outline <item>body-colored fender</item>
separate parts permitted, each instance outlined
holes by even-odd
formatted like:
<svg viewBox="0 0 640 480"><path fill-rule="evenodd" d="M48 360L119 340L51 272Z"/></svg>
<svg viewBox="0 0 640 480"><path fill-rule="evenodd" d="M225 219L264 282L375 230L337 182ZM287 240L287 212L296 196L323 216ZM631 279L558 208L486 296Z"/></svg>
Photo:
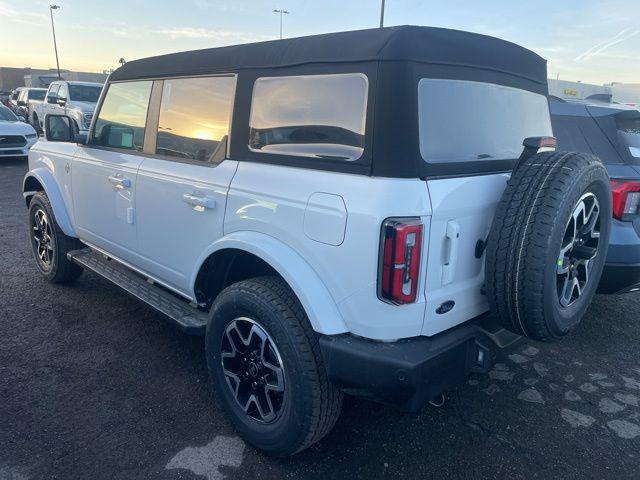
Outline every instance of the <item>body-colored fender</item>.
<svg viewBox="0 0 640 480"><path fill-rule="evenodd" d="M57 183L52 173L47 168L41 167L29 171L25 176L23 182L23 196L26 198L33 196L36 192L30 185L35 179L41 185L50 201L57 223L65 234L72 237L77 237L73 223L68 213L61 193Z"/></svg>
<svg viewBox="0 0 640 480"><path fill-rule="evenodd" d="M239 249L255 255L266 262L279 273L292 289L300 301L307 315L314 330L319 333L329 335L344 333L348 330L332 297L321 279L306 261L294 250L282 242L268 235L259 232L249 231L238 231L230 234L213 243L201 256L197 264L198 268L194 272L191 279L191 290L193 291L199 268L210 255L215 252L226 249Z"/></svg>

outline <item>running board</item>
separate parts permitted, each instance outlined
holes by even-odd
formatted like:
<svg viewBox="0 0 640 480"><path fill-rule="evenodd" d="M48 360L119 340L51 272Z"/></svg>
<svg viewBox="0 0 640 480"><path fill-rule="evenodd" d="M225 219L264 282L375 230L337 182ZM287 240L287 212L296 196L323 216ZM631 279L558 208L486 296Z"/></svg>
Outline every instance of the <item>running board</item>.
<svg viewBox="0 0 640 480"><path fill-rule="evenodd" d="M189 334L198 335L204 335L207 322L207 315L203 312L149 281L144 277L134 272L118 262L88 248L72 251L67 254L68 259L85 269L92 271L115 284L130 294L154 308L177 323L179 327Z"/></svg>

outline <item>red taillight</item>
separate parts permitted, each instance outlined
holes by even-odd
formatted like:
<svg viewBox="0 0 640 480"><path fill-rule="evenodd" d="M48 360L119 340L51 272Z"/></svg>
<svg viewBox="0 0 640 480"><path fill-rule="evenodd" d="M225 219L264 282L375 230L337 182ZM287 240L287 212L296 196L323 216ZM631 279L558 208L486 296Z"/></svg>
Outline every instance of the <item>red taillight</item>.
<svg viewBox="0 0 640 480"><path fill-rule="evenodd" d="M422 247L423 225L419 218L392 218L386 220L382 225L381 256L381 262L379 276L379 295L381 299L397 304L403 304L415 302L419 280L421 251Z"/></svg>
<svg viewBox="0 0 640 480"><path fill-rule="evenodd" d="M611 181L613 204L613 215L616 219L626 221L632 220L640 214L640 181L613 180Z"/></svg>

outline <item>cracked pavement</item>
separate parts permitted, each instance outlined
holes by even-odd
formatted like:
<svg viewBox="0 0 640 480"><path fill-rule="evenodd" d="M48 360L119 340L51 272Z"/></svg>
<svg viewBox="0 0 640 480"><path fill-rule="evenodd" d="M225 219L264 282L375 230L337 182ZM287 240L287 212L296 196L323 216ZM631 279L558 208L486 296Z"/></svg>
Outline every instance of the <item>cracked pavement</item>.
<svg viewBox="0 0 640 480"><path fill-rule="evenodd" d="M93 274L87 272L72 286L49 285L40 277L31 258L26 235L26 209L20 193L21 179L27 169L25 160L0 160L0 479L161 479L402 478L637 478L640 465L640 295L597 297L582 325L566 340L550 345L526 343L486 375L475 375L449 394L443 408L427 408L417 415L404 414L388 407L349 397L335 429L320 443L289 460L276 460L264 456L240 442L209 389L202 339L183 334L149 308Z"/></svg>

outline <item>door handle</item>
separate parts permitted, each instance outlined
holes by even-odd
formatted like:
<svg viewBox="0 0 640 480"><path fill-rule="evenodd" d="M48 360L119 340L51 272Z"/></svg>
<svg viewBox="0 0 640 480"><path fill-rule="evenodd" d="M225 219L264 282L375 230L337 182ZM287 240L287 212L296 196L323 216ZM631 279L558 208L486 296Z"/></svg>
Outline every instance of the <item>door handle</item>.
<svg viewBox="0 0 640 480"><path fill-rule="evenodd" d="M449 221L447 225L445 237L448 241L449 247L448 257L443 266L442 277L442 285L450 284L453 280L458 260L458 255L460 239L460 227L457 221Z"/></svg>
<svg viewBox="0 0 640 480"><path fill-rule="evenodd" d="M204 208L210 209L214 209L216 204L215 199L198 192L192 192L183 194L183 201L191 205Z"/></svg>
<svg viewBox="0 0 640 480"><path fill-rule="evenodd" d="M123 178L122 176L118 175L112 175L108 177L109 184L110 183L114 188L121 189L126 188L130 188L131 186L131 180L129 179Z"/></svg>

